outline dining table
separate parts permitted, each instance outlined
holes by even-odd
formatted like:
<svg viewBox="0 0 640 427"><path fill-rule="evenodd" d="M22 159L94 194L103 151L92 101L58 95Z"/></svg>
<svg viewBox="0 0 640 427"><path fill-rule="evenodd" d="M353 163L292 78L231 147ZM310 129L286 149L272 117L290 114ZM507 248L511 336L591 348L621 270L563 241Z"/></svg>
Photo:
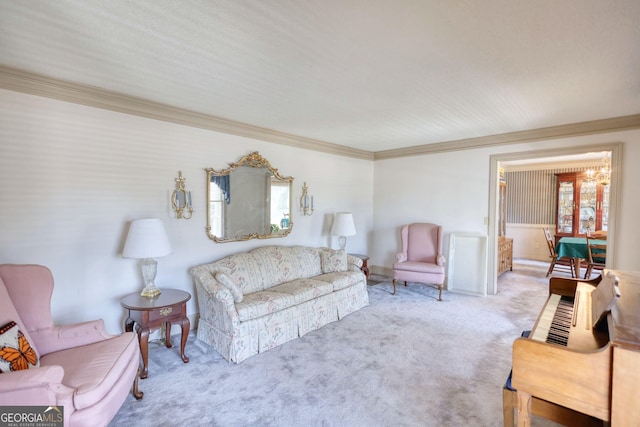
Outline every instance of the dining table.
<svg viewBox="0 0 640 427"><path fill-rule="evenodd" d="M563 237L558 240L555 250L559 258L566 257L570 257L574 259L575 276L579 278L581 277L580 272L580 265L582 260L588 260L589 256L588 254L587 241L586 237ZM607 245L607 240L597 240L591 239L592 242L599 245Z"/></svg>

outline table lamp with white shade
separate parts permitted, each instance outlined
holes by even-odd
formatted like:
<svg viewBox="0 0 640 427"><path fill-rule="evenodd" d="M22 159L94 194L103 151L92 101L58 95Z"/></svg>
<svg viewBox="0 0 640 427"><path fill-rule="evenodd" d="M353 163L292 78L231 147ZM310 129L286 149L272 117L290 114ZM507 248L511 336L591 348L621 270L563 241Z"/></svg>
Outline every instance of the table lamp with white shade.
<svg viewBox="0 0 640 427"><path fill-rule="evenodd" d="M152 298L157 296L162 292L154 285L157 269L157 262L153 257L160 257L168 255L172 252L169 240L164 225L160 219L151 218L147 219L132 220L123 250L122 257L129 258L141 259L140 265L144 282L144 288L141 293L141 296Z"/></svg>
<svg viewBox="0 0 640 427"><path fill-rule="evenodd" d="M339 241L340 249L344 250L346 245L347 236L352 236L356 234L356 230L352 213L348 212L340 212L336 214L333 225L331 230L331 234L339 236Z"/></svg>

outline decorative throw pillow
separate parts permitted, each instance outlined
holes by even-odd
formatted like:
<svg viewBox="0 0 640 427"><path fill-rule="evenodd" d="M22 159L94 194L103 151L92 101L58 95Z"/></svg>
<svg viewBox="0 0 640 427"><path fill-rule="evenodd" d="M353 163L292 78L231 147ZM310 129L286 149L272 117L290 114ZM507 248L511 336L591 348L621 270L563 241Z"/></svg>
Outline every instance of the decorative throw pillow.
<svg viewBox="0 0 640 427"><path fill-rule="evenodd" d="M25 369L34 368L39 366L39 357L35 350L30 344L19 328L15 321L11 321L0 328L0 372L16 371Z"/></svg>
<svg viewBox="0 0 640 427"><path fill-rule="evenodd" d="M345 250L341 249L342 250L326 250L322 251L321 256L321 264L323 273L329 273L334 272L347 271L348 267L347 256Z"/></svg>
<svg viewBox="0 0 640 427"><path fill-rule="evenodd" d="M217 272L215 275L216 280L225 287L230 290L234 298L234 301L238 303L243 301L243 294L240 288L232 278L232 277L227 274L223 272Z"/></svg>

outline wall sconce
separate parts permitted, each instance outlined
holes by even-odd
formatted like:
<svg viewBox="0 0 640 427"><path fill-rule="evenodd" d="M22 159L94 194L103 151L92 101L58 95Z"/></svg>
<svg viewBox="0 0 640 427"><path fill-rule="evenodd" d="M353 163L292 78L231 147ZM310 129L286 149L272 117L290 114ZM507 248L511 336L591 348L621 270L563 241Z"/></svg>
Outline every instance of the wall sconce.
<svg viewBox="0 0 640 427"><path fill-rule="evenodd" d="M185 183L186 179L182 177L181 171L179 171L179 176L175 179L176 183L176 188L171 195L172 207L176 212L176 217L179 218L190 219L193 213L191 193L185 189Z"/></svg>
<svg viewBox="0 0 640 427"><path fill-rule="evenodd" d="M302 190L302 195L300 199L300 208L302 215L309 216L313 214L314 208L314 200L313 196L308 196L308 187L305 181Z"/></svg>

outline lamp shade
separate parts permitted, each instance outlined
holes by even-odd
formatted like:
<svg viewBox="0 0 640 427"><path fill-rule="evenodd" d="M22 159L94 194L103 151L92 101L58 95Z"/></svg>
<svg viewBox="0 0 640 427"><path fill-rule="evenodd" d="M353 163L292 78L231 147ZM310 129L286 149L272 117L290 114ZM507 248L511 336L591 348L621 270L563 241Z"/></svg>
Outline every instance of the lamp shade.
<svg viewBox="0 0 640 427"><path fill-rule="evenodd" d="M356 230L352 213L348 212L341 212L337 213L331 230L331 234L339 236L352 236L356 234Z"/></svg>
<svg viewBox="0 0 640 427"><path fill-rule="evenodd" d="M122 256L126 258L132 258L141 259L165 256L172 252L169 240L164 226L161 219L146 219L132 220L123 251Z"/></svg>

